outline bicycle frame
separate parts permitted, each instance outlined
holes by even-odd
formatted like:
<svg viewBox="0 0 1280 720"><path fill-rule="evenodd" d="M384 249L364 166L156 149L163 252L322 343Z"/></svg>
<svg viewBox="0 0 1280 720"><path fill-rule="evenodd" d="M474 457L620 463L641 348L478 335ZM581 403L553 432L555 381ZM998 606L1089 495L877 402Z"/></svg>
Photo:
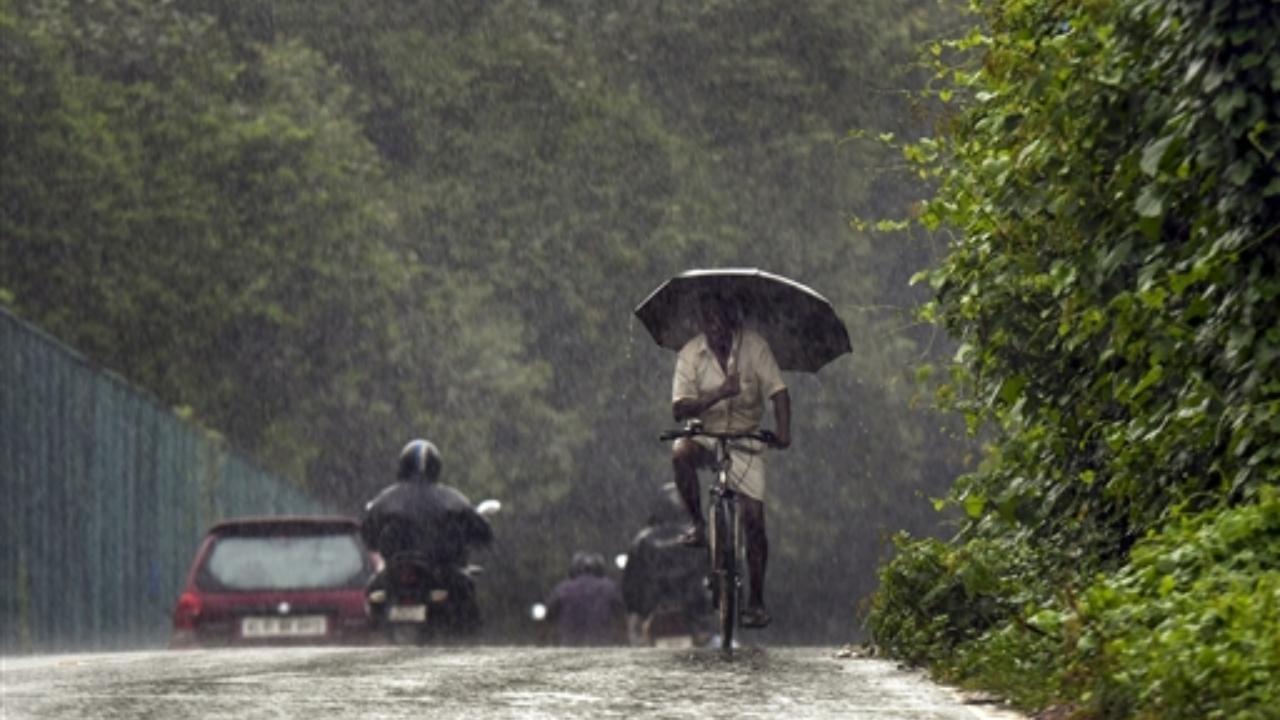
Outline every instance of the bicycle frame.
<svg viewBox="0 0 1280 720"><path fill-rule="evenodd" d="M709 487L708 519L710 563L713 593L717 610L722 654L731 655L741 602L742 536L741 518L736 493L728 484L731 461L727 439L717 440L713 469L717 478Z"/></svg>
<svg viewBox="0 0 1280 720"><path fill-rule="evenodd" d="M729 444L735 440L749 439L770 443L773 436L766 431L746 433L716 433L702 430L700 425L692 425L682 430L665 432L659 437L664 440L702 436L715 439L715 446L712 467L715 477L708 490L709 501L707 509L710 570L709 574L714 604L717 609L721 651L726 657L731 656L735 632L739 623L743 571L743 533L740 509L736 491L730 486L729 477L732 461Z"/></svg>

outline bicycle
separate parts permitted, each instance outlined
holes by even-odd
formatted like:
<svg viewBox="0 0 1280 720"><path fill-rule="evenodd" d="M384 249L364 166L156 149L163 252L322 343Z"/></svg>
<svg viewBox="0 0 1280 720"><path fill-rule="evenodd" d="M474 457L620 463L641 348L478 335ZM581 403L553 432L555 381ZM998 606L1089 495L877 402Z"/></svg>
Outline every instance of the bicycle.
<svg viewBox="0 0 1280 720"><path fill-rule="evenodd" d="M776 442L776 435L767 430L748 432L721 433L705 430L700 423L694 422L680 430L664 431L658 438L663 441L672 441L681 438L707 437L716 441L711 467L716 479L709 485L708 534L712 602L717 611L721 653L731 657L735 631L739 621L744 560L743 556L742 523L737 500L737 492L729 485L729 472L732 461L730 447L735 441L754 440L770 446Z"/></svg>

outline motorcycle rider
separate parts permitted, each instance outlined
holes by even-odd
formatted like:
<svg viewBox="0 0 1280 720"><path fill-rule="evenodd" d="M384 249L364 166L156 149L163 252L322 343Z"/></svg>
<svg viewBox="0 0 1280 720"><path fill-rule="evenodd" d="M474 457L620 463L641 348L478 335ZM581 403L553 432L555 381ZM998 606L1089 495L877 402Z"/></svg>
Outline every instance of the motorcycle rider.
<svg viewBox="0 0 1280 720"><path fill-rule="evenodd" d="M488 546L492 540L492 532L487 520L474 509L468 498L455 488L439 482L442 466L441 454L434 444L424 439L412 439L400 451L397 479L366 504L361 526L361 535L367 545L375 549L389 565L396 556L409 556L430 567L451 570L453 586L450 591L458 611L455 630L469 632L479 628L479 612L470 578L464 574L468 548ZM389 582L385 568L370 581L369 591L388 588Z"/></svg>
<svg viewBox="0 0 1280 720"><path fill-rule="evenodd" d="M622 593L632 621L633 636L639 644L652 645L682 638L694 645L703 645L710 639L706 620L711 609L705 582L706 560L704 555L681 544L679 540L687 528L687 514L674 482L663 486L646 519L645 525L632 540L622 578Z"/></svg>
<svg viewBox="0 0 1280 720"><path fill-rule="evenodd" d="M600 553L578 550L570 561L569 577L557 584L548 597L546 618L555 630L556 644L563 646L589 646L626 644L627 638L624 602L616 583L605 574L604 560Z"/></svg>

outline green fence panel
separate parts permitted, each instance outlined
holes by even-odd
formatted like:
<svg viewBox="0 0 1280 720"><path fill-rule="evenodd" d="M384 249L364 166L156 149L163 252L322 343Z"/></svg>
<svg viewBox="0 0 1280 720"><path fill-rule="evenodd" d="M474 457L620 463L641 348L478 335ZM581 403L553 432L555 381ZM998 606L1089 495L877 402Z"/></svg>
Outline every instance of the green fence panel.
<svg viewBox="0 0 1280 720"><path fill-rule="evenodd" d="M326 512L325 506L282 479L273 476L159 403L12 314L0 309L0 494L5 508L0 516L0 654L159 646L167 640L171 609L201 535L214 522L228 517Z"/></svg>

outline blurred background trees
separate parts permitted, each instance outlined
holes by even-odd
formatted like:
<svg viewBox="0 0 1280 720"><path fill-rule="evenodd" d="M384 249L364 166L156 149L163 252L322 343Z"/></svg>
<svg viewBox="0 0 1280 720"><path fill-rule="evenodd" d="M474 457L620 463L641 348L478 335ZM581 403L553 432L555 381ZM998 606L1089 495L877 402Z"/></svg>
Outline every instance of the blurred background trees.
<svg viewBox="0 0 1280 720"><path fill-rule="evenodd" d="M579 2L234 2L207 0L72 2L0 0L0 154L0 301L187 414L341 511L354 512L391 477L395 454L407 439L424 434L439 444L446 458L445 478L473 496L507 501L490 573L496 617L514 617L560 575L573 549L623 550L669 470L667 451L654 438L668 424L671 353L655 348L630 309L666 277L693 266L757 266L805 281L829 297L849 326L856 351L814 377L792 376L796 447L774 461L771 504L773 590L780 639L844 639L857 631L854 604L869 591L886 532L903 527L930 533L937 522L927 498L942 493L962 464L964 448L941 420L913 404L912 367L949 349L945 340L916 325L911 310L921 298L905 282L933 256L927 236L865 233L850 224L853 216L901 212L922 192L894 152L851 131L914 138L928 132L908 92L922 83L913 66L917 46L953 16L934 2Z"/></svg>

